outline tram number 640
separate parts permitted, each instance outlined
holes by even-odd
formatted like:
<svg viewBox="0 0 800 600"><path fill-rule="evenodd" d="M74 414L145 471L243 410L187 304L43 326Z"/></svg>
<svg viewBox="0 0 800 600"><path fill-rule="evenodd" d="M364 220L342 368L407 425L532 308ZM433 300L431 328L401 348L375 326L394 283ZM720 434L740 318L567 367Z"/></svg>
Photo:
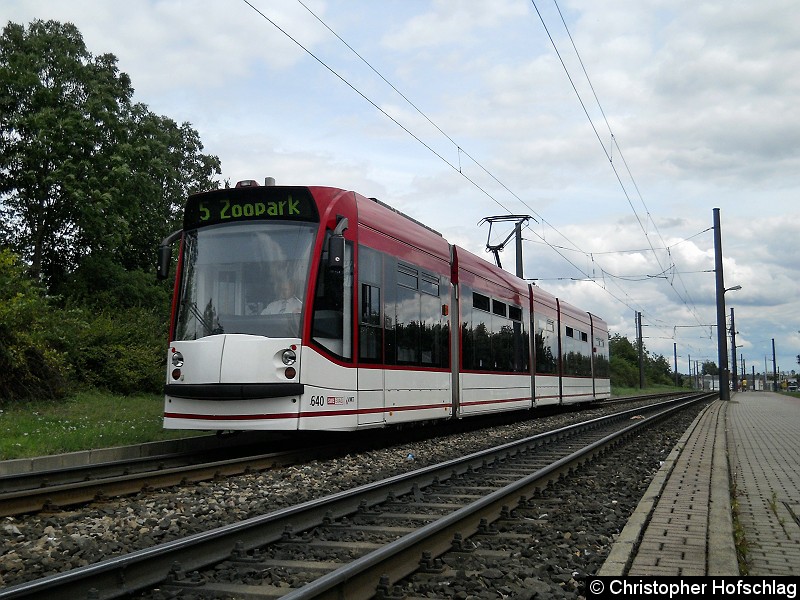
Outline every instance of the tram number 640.
<svg viewBox="0 0 800 600"><path fill-rule="evenodd" d="M310 403L311 406L318 406L320 407L325 405L325 396L314 395L316 396L311 396Z"/></svg>

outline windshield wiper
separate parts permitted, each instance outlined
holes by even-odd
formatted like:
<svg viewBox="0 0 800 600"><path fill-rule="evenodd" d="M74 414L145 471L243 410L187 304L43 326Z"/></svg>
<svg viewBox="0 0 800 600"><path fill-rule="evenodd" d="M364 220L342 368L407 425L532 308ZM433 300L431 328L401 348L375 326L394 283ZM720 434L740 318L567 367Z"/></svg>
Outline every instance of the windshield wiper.
<svg viewBox="0 0 800 600"><path fill-rule="evenodd" d="M197 320L201 325L206 333L204 335L215 335L224 333L224 329L217 319L217 327L213 327L205 318L203 314L199 310L196 303L187 299L185 302L190 312ZM214 319L213 312L212 314L212 319ZM209 301L209 306L211 305L211 301Z"/></svg>

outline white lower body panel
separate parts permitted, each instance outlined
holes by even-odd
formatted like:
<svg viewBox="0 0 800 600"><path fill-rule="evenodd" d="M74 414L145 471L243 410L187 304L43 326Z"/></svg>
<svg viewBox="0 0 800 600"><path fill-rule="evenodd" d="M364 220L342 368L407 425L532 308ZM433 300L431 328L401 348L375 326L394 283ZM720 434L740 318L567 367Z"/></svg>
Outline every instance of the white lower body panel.
<svg viewBox="0 0 800 600"><path fill-rule="evenodd" d="M447 418L452 416L451 372L437 371L385 370L385 423L397 423Z"/></svg>
<svg viewBox="0 0 800 600"><path fill-rule="evenodd" d="M528 409L532 407L531 388L531 377L527 374L498 374L476 373L460 373L460 390L459 417L478 414Z"/></svg>
<svg viewBox="0 0 800 600"><path fill-rule="evenodd" d="M559 383L559 377L556 375L539 375L537 374L535 378L535 392L536 406L556 405L561 403Z"/></svg>
<svg viewBox="0 0 800 600"><path fill-rule="evenodd" d="M586 402L594 400L594 396L593 381L591 377L563 377L562 384L563 404Z"/></svg>

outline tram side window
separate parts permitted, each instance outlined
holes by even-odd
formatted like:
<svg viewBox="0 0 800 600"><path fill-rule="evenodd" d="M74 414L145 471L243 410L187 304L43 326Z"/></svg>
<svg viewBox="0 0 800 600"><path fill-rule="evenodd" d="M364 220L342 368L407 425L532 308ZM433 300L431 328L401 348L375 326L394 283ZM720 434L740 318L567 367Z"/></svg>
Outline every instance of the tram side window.
<svg viewBox="0 0 800 600"><path fill-rule="evenodd" d="M361 316L359 344L359 357L364 362L381 362L383 341L380 314L381 305L380 288L366 283L361 283Z"/></svg>
<svg viewBox="0 0 800 600"><path fill-rule="evenodd" d="M507 372L525 372L528 368L528 336L524 325L522 308L489 297L464 286L461 293L465 298L472 297L471 307L466 303L462 304L463 309L462 322L462 364L464 369Z"/></svg>
<svg viewBox="0 0 800 600"><path fill-rule="evenodd" d="M339 271L326 268L329 232L327 236L316 285L313 316L312 335L313 341L342 359L352 359L352 338L353 264L353 243L348 241L345 246L345 257L343 269Z"/></svg>
<svg viewBox="0 0 800 600"><path fill-rule="evenodd" d="M500 316L505 317L507 313L507 307L506 303L496 300L492 300L492 312L496 315Z"/></svg>
<svg viewBox="0 0 800 600"><path fill-rule="evenodd" d="M588 335L586 332L581 331L579 337L580 341L579 348L580 353L579 372L581 376L590 377L592 376L592 350Z"/></svg>
<svg viewBox="0 0 800 600"><path fill-rule="evenodd" d="M594 363L594 376L598 378L608 378L610 375L610 364L607 346L605 340L601 338L596 338L595 342Z"/></svg>
<svg viewBox="0 0 800 600"><path fill-rule="evenodd" d="M397 270L397 288L395 309L396 349L397 364L417 364L421 363L420 342L420 332L421 316L420 295L417 290L419 278L417 270L407 265L400 263Z"/></svg>
<svg viewBox="0 0 800 600"><path fill-rule="evenodd" d="M489 312L490 302L490 298L474 291L472 294L473 303L473 307L477 309Z"/></svg>
<svg viewBox="0 0 800 600"><path fill-rule="evenodd" d="M448 339L449 325L443 319L439 295L442 284L440 277L423 271L414 266L398 262L396 272L396 284L394 334L396 364L436 367L446 367L449 363L449 352ZM391 360L387 355L387 363Z"/></svg>
<svg viewBox="0 0 800 600"><path fill-rule="evenodd" d="M512 321L511 326L513 330L513 370L517 372L529 372L530 369L529 364L530 353L529 342L529 332L526 325L530 320L528 310L524 310L520 307L509 305L509 317Z"/></svg>
<svg viewBox="0 0 800 600"><path fill-rule="evenodd" d="M563 354L564 374L576 376L591 376L591 351L588 341L588 334L567 326L565 329L565 337L563 341Z"/></svg>
<svg viewBox="0 0 800 600"><path fill-rule="evenodd" d="M461 285L459 294L460 298L459 303L460 311L461 353L461 369L472 369L474 362L474 355L475 351L474 342L474 333L472 327L473 315L473 307L468 286Z"/></svg>
<svg viewBox="0 0 800 600"><path fill-rule="evenodd" d="M513 339L514 333L510 321L505 317L507 310L507 304L493 300L493 314L491 315L492 331L491 343L492 345L492 369L499 371L513 371Z"/></svg>
<svg viewBox="0 0 800 600"><path fill-rule="evenodd" d="M380 363L383 359L382 295L383 257L382 253L365 246L359 246L359 289L360 295L359 304L360 308L359 317L359 359L366 363Z"/></svg>
<svg viewBox="0 0 800 600"><path fill-rule="evenodd" d="M557 369L558 343L555 331L555 322L553 319L541 318L536 318L535 345L536 372L543 374L557 374Z"/></svg>
<svg viewBox="0 0 800 600"><path fill-rule="evenodd" d="M522 309L513 305L493 300L492 329L492 336L491 341L492 345L493 365L494 370L505 372L528 372L528 336L521 318L522 314Z"/></svg>
<svg viewBox="0 0 800 600"><path fill-rule="evenodd" d="M443 367L449 366L449 325L442 315L441 302L438 295L438 282L436 286L436 295L423 291L420 295L421 321L420 332L421 362L422 366Z"/></svg>
<svg viewBox="0 0 800 600"><path fill-rule="evenodd" d="M490 298L477 292L472 292L473 303L472 320L471 327L474 351L471 364L464 367L480 370L493 370L494 366L494 362L492 359L492 329L490 313L491 302Z"/></svg>
<svg viewBox="0 0 800 600"><path fill-rule="evenodd" d="M420 290L425 293L438 298L440 294L440 285L438 277L423 272L420 281Z"/></svg>

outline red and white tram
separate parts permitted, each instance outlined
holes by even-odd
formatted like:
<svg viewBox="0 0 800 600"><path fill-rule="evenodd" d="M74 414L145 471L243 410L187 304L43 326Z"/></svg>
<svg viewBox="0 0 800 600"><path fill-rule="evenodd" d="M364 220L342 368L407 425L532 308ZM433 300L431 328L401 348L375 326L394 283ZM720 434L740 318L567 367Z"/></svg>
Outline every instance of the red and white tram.
<svg viewBox="0 0 800 600"><path fill-rule="evenodd" d="M250 180L233 188L196 194L187 199L183 229L164 240L159 252L159 276L167 277L173 241L181 240L173 299L165 397L164 427L174 429L233 430L354 430L416 421L457 418L556 403L585 402L610 396L607 325L601 318L580 310L447 241L441 235L380 202L349 191L326 187L261 186Z"/></svg>

